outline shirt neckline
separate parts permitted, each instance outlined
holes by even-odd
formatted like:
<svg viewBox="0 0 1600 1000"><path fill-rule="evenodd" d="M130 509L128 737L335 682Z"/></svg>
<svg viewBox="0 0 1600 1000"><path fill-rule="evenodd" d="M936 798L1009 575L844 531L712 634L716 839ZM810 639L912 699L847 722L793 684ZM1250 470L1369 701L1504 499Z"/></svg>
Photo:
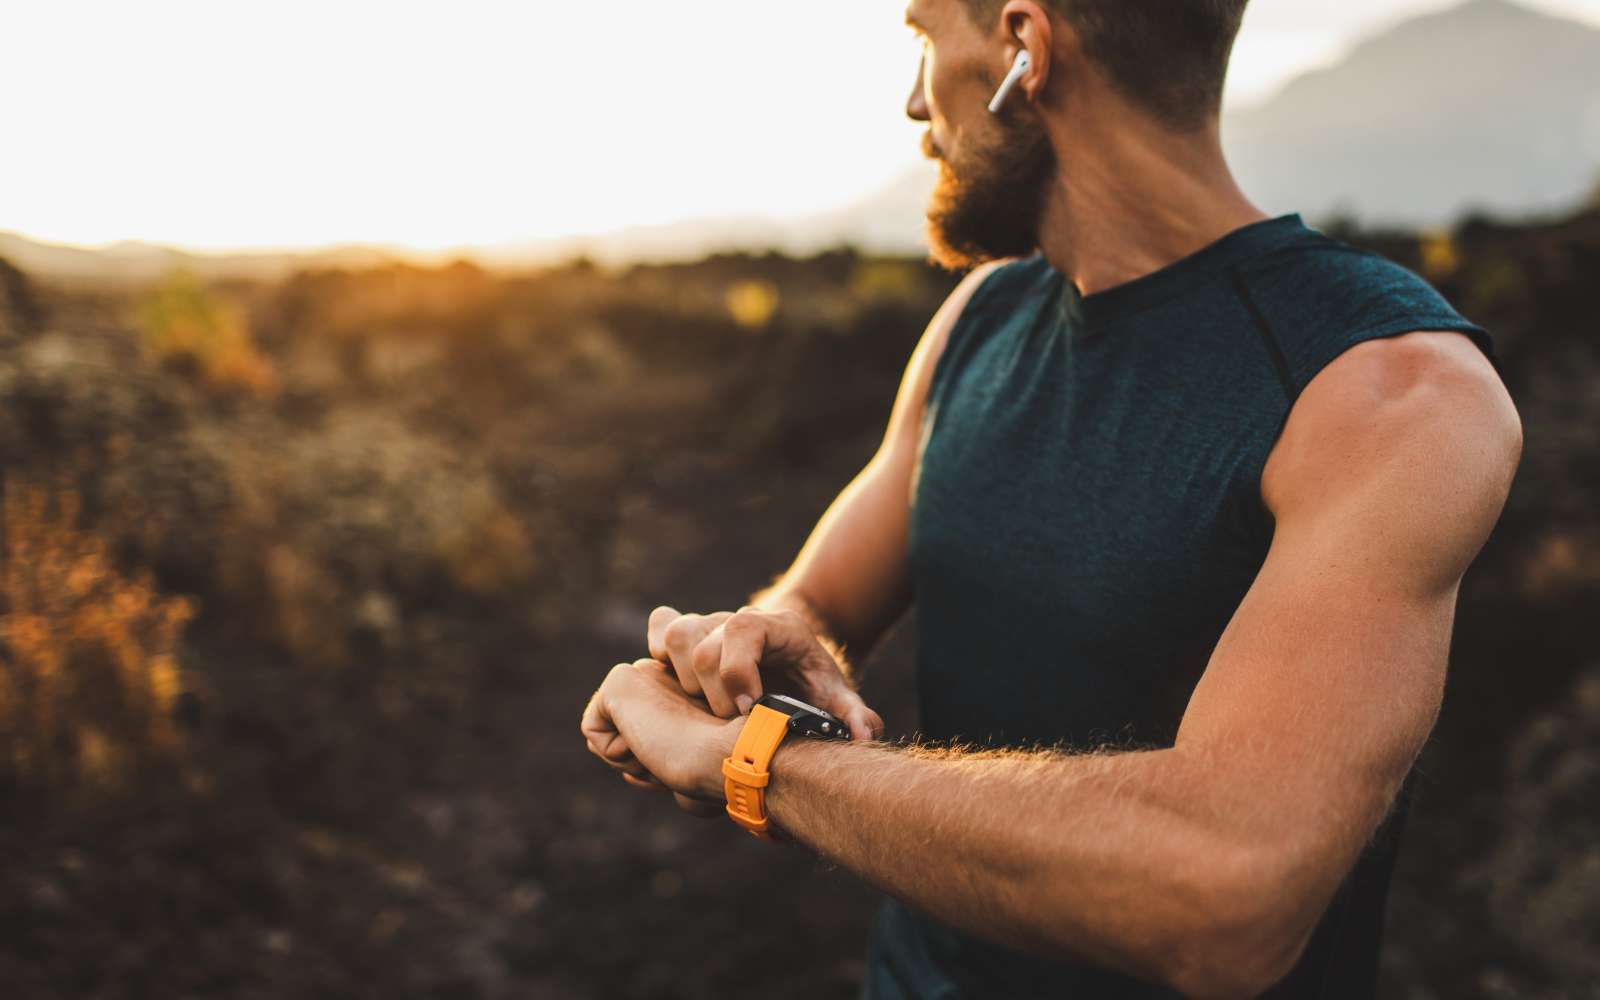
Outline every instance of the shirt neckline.
<svg viewBox="0 0 1600 1000"><path fill-rule="evenodd" d="M1166 300L1216 273L1314 230L1307 228L1298 212L1243 225L1200 249L1145 275L1087 296L1082 296L1074 282L1060 272L1056 272L1060 282L1059 312L1066 325L1083 335L1089 335L1120 319Z"/></svg>

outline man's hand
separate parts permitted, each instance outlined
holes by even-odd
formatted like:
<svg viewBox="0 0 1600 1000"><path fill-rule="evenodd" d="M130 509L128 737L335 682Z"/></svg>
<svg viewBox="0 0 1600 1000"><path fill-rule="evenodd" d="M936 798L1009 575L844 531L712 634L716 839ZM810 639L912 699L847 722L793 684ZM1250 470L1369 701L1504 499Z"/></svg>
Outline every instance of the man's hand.
<svg viewBox="0 0 1600 1000"><path fill-rule="evenodd" d="M623 775L629 783L645 787L666 787L678 796L680 804L709 804L718 808L690 810L707 814L717 813L724 802L722 763L732 752L744 719L722 720L708 713L702 704L685 693L669 667L652 659L615 665L587 705L580 725L590 751Z"/></svg>
<svg viewBox="0 0 1600 1000"><path fill-rule="evenodd" d="M855 740L871 740L882 734L884 722L854 691L839 665L799 613L791 610L767 611L752 607L709 615L685 615L670 607L658 607L649 618L647 641L651 657L671 666L684 693L703 696L716 715L726 718L746 715L769 686L779 693L791 694L846 721Z"/></svg>

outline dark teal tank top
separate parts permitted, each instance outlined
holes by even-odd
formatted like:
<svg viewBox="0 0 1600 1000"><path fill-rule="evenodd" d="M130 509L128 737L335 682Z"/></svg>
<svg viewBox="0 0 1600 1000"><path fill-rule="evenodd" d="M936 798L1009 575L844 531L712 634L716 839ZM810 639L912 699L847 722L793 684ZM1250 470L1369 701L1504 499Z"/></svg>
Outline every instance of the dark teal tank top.
<svg viewBox="0 0 1600 1000"><path fill-rule="evenodd" d="M1274 523L1259 494L1262 469L1297 397L1323 367L1357 343L1418 330L1460 331L1493 357L1488 334L1462 317L1422 279L1396 264L1326 237L1293 215L1254 223L1157 272L1087 298L1040 256L1006 264L981 283L952 331L929 386L909 541L919 636L918 688L923 734L936 740L993 747L1149 748L1173 745L1184 710L1218 640L1267 556ZM1170 992L1086 967L1041 961L958 932L890 899L874 931L864 996L873 997L1166 997ZM1361 998L1373 992L1384 901L1402 810L1398 810L1342 888L1297 969L1272 996Z"/></svg>

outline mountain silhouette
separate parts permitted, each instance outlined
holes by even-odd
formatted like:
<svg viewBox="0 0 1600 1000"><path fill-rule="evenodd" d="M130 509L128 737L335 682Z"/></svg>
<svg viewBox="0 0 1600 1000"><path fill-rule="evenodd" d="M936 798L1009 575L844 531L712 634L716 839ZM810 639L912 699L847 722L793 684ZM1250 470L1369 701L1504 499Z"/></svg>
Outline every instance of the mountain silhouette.
<svg viewBox="0 0 1600 1000"><path fill-rule="evenodd" d="M1470 0L1458 6L1405 21L1357 42L1336 65L1296 77L1264 103L1224 114L1224 146L1246 193L1272 214L1297 210L1313 221L1346 214L1370 224L1443 226L1474 210L1512 216L1568 211L1600 190L1600 30L1503 0ZM789 243L806 248L848 241L868 249L914 251L922 247L922 208L932 184L932 167L923 164L855 206L790 227Z"/></svg>
<svg viewBox="0 0 1600 1000"><path fill-rule="evenodd" d="M70 284L77 282L123 284L144 284L174 270L185 270L206 279L241 277L273 280L309 267L346 268L375 267L411 256L404 252L364 246L332 247L302 252L274 251L227 253L190 252L138 241L125 241L93 249L34 240L18 234L0 231L0 261L7 261L27 273Z"/></svg>
<svg viewBox="0 0 1600 1000"><path fill-rule="evenodd" d="M1297 210L1314 218L1346 213L1366 222L1439 225L1475 209L1514 215L1568 210L1583 199L1600 176L1600 30L1503 0L1471 0L1459 6L1411 20L1357 43L1337 65L1296 78L1261 105L1224 115L1224 143L1244 190L1265 209L1274 212Z"/></svg>
<svg viewBox="0 0 1600 1000"><path fill-rule="evenodd" d="M1453 8L1408 20L1356 43L1338 64L1294 78L1263 104L1224 113L1224 146L1247 195L1273 214L1297 210L1313 221L1346 214L1369 224L1443 226L1474 210L1512 216L1569 211L1592 194L1600 198L1600 30L1503 0L1470 0ZM921 206L931 185L931 170L920 166L862 204L796 228L796 241L810 246L837 237L874 249L914 249L921 246Z"/></svg>

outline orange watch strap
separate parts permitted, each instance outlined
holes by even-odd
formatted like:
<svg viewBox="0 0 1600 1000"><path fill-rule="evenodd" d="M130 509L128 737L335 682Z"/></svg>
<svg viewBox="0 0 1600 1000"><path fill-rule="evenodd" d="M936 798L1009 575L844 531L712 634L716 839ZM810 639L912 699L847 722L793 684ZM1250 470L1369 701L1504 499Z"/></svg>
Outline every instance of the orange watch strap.
<svg viewBox="0 0 1600 1000"><path fill-rule="evenodd" d="M789 718L784 714L759 704L754 706L736 742L732 755L724 760L723 769L728 814L732 820L759 837L772 840L771 824L765 808L765 789L769 780L769 765L789 727Z"/></svg>

